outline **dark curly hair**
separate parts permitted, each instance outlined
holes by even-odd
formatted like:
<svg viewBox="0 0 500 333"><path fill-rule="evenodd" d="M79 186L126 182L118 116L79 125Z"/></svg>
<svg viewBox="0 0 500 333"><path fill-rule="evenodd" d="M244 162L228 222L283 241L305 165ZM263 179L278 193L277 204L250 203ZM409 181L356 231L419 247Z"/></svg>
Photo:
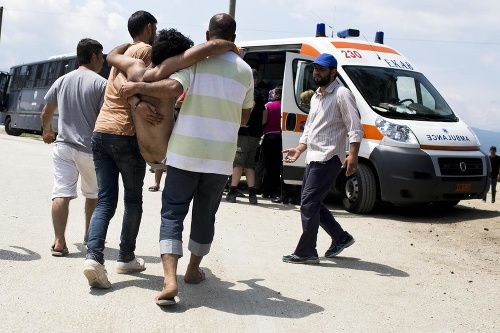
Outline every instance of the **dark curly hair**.
<svg viewBox="0 0 500 333"><path fill-rule="evenodd" d="M152 51L151 60L154 65L158 65L164 60L168 58L179 54L185 51L194 45L192 40L176 30L177 29L163 29L158 32L152 47Z"/></svg>

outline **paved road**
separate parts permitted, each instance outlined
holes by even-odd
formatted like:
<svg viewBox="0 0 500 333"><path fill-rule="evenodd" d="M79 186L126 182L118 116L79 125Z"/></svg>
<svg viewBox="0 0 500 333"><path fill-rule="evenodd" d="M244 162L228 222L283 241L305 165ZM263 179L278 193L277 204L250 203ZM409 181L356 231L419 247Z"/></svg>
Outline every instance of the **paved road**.
<svg viewBox="0 0 500 333"><path fill-rule="evenodd" d="M146 260L148 270L134 275L118 275L114 271L119 241L120 219L123 211L121 205L110 225L105 256L112 290L91 290L82 272L84 259L83 232L83 198L71 202L67 236L70 255L63 258L52 257L49 250L53 237L50 212L52 180L51 147L36 139L11 137L0 132L0 223L2 230L0 237L0 332L333 332L496 332L500 326L498 315L499 297L499 213L495 205L478 202L466 202L446 213L417 210L410 211L383 208L366 217L348 214L333 202L331 208L343 226L356 237L357 242L335 259L323 259L319 266L285 264L280 261L282 255L291 253L300 233L299 211L297 206L277 205L263 199L257 207L243 202L236 204L222 202L217 219L216 234L212 252L202 263L208 279L199 285L180 285L181 304L164 310L155 305L153 299L162 284L162 269L158 254L158 231L161 193L144 192L144 213L136 254ZM330 245L327 236L321 230L317 247L321 253ZM179 282L187 265L187 258L181 258L179 266ZM153 174L147 173L146 186L153 184Z"/></svg>

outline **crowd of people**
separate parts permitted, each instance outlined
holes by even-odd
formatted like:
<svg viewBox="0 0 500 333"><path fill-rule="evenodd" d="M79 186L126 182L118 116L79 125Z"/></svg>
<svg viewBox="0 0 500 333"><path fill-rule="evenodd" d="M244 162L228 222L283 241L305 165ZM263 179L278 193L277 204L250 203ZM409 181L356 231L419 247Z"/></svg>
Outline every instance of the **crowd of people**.
<svg viewBox="0 0 500 333"><path fill-rule="evenodd" d="M356 171L359 146L363 133L353 94L336 81L337 60L330 54L320 54L313 63L313 77L318 89L303 92L299 106L310 109L303 133L297 146L283 150L281 134L281 105L282 89L279 85L262 88L258 72L241 59L235 45L236 25L234 18L227 14L216 14L210 20L205 43L197 45L175 29L157 30L157 19L148 12L138 11L129 18L128 25L131 41L116 47L107 55L107 62L113 66L107 81L97 74L104 63L102 45L93 39L82 39L77 45L78 69L59 78L45 96L46 104L42 113L44 142L53 143L54 185L52 196L52 215L54 231L54 242L50 250L55 257L68 255L65 235L70 201L77 197L77 182L80 175L81 191L85 199L85 216L86 230L83 240L87 247L83 271L90 287L106 289L111 287L105 267L104 252L108 226L117 209L119 186L124 188L124 209L116 271L122 275L146 270L145 260L135 256L137 236L141 225L144 178L148 164L155 174L155 182L149 191L159 191L161 179L164 174L159 245L164 276L163 286L155 299L159 306L178 304L177 264L184 253L182 243L183 224L192 203L191 227L188 245L190 258L183 282L196 285L206 278L200 264L209 251L214 238L215 217L226 187L226 201L235 204L237 196L244 196L238 185L245 174L249 204L258 204L257 194L276 203L299 203L303 232L293 253L282 257L283 262L313 264L319 262L316 244L318 230L321 225L331 237L331 244L324 256L332 258L354 243L354 237L343 229L322 202L340 172L350 176ZM301 186L287 186L283 180L283 163L294 163L306 149L306 169ZM57 137L50 125L56 108L59 114ZM344 150L348 143L350 150L346 158Z"/></svg>

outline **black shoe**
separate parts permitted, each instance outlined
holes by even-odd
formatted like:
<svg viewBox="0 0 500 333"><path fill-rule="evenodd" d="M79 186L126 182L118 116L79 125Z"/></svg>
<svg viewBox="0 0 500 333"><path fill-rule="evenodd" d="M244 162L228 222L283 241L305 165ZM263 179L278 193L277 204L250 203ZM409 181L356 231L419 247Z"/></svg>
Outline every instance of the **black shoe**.
<svg viewBox="0 0 500 333"><path fill-rule="evenodd" d="M226 197L226 201L230 202L231 203L236 203L236 194L230 194L228 193Z"/></svg>
<svg viewBox="0 0 500 333"><path fill-rule="evenodd" d="M277 197L271 200L274 203L278 203L289 204L289 199L286 197Z"/></svg>
<svg viewBox="0 0 500 333"><path fill-rule="evenodd" d="M330 258L334 257L341 253L344 249L350 246L355 243L355 238L354 240L353 236L346 232L346 235L343 241L342 240L339 244L335 244L333 240L332 243L329 249L325 252L325 257Z"/></svg>
<svg viewBox="0 0 500 333"><path fill-rule="evenodd" d="M257 198L254 194L253 196L249 196L249 203L252 204L257 204L258 202Z"/></svg>
<svg viewBox="0 0 500 333"><path fill-rule="evenodd" d="M294 254L290 254L292 255L286 255L282 257L282 261L288 263L307 264L318 264L320 261L318 257L317 256L301 257Z"/></svg>

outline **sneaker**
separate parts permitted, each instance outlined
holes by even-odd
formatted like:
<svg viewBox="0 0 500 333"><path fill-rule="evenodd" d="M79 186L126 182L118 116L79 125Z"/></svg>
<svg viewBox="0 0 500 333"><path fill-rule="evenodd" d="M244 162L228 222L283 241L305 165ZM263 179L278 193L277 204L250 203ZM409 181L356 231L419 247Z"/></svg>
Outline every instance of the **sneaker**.
<svg viewBox="0 0 500 333"><path fill-rule="evenodd" d="M249 196L249 203L252 204L257 204L258 202L257 198L254 194L253 196Z"/></svg>
<svg viewBox="0 0 500 333"><path fill-rule="evenodd" d="M226 197L226 201L230 202L231 203L236 203L236 194L232 193L234 194L230 194L228 193Z"/></svg>
<svg viewBox="0 0 500 333"><path fill-rule="evenodd" d="M143 259L139 258L135 258L129 262L122 262L118 261L116 264L116 273L121 274L128 274L133 273L140 272L145 270L145 262Z"/></svg>
<svg viewBox="0 0 500 333"><path fill-rule="evenodd" d="M282 261L288 263L307 264L318 264L320 261L318 257L317 256L301 257L294 254L290 254L292 255L286 255L282 257Z"/></svg>
<svg viewBox="0 0 500 333"><path fill-rule="evenodd" d="M84 274L88 281L90 286L96 288L107 289L111 287L111 283L109 281L107 277L107 272L104 265L92 259L86 259L84 265Z"/></svg>
<svg viewBox="0 0 500 333"><path fill-rule="evenodd" d="M355 243L355 238L354 240L353 236L346 232L346 235L343 241L342 241L338 244L336 244L332 241L330 248L326 251L325 256L325 257L330 258L334 257L341 253L344 249L350 246Z"/></svg>

